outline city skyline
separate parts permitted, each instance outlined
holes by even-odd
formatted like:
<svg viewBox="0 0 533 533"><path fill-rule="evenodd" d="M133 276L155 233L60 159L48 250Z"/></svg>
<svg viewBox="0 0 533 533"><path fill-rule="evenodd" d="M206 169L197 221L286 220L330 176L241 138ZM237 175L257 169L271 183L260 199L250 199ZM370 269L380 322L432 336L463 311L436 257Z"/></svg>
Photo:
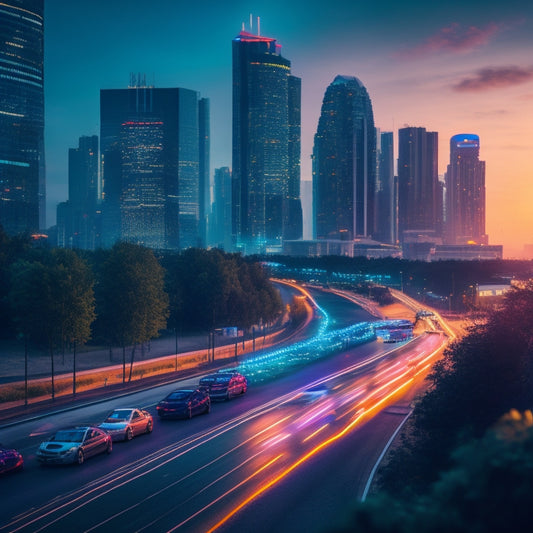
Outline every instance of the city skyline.
<svg viewBox="0 0 533 533"><path fill-rule="evenodd" d="M49 219L55 212L56 203L67 199L67 151L81 135L98 134L98 90L124 87L131 72L146 72L148 81L159 88L177 86L195 90L211 100L211 180L215 168L231 165L231 41L245 21L248 30L250 12L254 13L253 30L257 30L256 14L261 17L261 33L275 38L283 45L282 54L291 58L294 74L302 79L302 180L311 180L312 139L317 126L322 97L329 83L338 74L361 78L372 98L376 127L395 133L406 124L439 132L439 174L444 174L449 158L449 138L458 133L476 133L483 141L483 158L486 162L487 228L491 243L503 243L505 257L518 257L524 244L533 242L529 209L533 196L529 183L533 168L530 156L533 136L533 126L525 118L533 113L533 73L531 58L533 6L514 0L505 4L473 2L466 4L453 1L443 6L428 6L415 0L401 5L389 2L379 8L336 1L324 6L317 3L292 2L284 6L273 6L263 1L227 6L208 1L200 6L185 6L165 0L156 1L148 12L143 2L106 2L95 0L88 11L80 5L49 0L45 7L45 55L47 194Z"/></svg>

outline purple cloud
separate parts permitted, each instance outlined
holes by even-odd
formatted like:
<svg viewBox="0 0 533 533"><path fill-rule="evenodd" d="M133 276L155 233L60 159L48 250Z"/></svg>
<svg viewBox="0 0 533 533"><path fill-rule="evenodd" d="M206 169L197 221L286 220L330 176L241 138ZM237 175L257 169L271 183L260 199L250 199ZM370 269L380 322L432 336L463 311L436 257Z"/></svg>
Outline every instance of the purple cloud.
<svg viewBox="0 0 533 533"><path fill-rule="evenodd" d="M504 67L483 68L476 72L474 76L464 78L453 86L454 90L460 92L477 92L489 89L507 87L524 83L533 80L533 67L504 66Z"/></svg>
<svg viewBox="0 0 533 533"><path fill-rule="evenodd" d="M453 23L448 26L441 29L437 34L432 36L420 45L408 50L401 51L397 55L405 59L413 58L441 52L466 53L477 47L487 44L491 37L503 29L503 27L495 23L491 23L482 29L475 26L465 27L458 23Z"/></svg>

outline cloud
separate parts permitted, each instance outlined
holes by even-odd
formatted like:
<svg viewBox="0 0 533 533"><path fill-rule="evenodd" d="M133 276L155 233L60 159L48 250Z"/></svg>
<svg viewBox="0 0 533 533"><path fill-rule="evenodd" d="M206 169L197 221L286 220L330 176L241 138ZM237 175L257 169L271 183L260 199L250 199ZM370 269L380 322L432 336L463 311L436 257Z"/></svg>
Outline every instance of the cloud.
<svg viewBox="0 0 533 533"><path fill-rule="evenodd" d="M508 87L524 83L533 80L533 67L503 66L505 67L497 67L480 69L473 76L464 78L453 86L453 89L458 92L479 92L488 89L501 88Z"/></svg>
<svg viewBox="0 0 533 533"><path fill-rule="evenodd" d="M492 22L482 29L475 26L465 27L458 23L453 23L443 28L436 34L427 39L424 43L411 49L398 52L397 56L406 59L410 59L429 55L442 52L465 53L470 51L489 42L492 36L504 29L504 27Z"/></svg>

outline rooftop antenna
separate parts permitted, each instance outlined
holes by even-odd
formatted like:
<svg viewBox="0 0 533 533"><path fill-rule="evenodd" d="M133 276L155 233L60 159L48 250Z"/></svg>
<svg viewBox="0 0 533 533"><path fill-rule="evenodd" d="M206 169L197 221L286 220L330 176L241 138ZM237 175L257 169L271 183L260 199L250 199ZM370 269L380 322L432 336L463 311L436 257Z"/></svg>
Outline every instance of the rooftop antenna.
<svg viewBox="0 0 533 533"><path fill-rule="evenodd" d="M262 35L260 33L260 18L258 15L257 20L257 34L258 36Z"/></svg>
<svg viewBox="0 0 533 533"><path fill-rule="evenodd" d="M243 20L241 29L244 33L245 29L245 23Z"/></svg>
<svg viewBox="0 0 533 533"><path fill-rule="evenodd" d="M250 33L254 34L253 33L253 18L252 13L249 14L250 20Z"/></svg>

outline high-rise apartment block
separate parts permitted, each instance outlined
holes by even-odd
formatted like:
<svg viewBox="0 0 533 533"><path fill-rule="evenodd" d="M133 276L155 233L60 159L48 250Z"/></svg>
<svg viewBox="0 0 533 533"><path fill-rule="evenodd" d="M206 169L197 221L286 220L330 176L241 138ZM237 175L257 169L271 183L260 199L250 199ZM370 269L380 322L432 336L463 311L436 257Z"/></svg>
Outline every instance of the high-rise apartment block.
<svg viewBox="0 0 533 533"><path fill-rule="evenodd" d="M366 89L358 78L338 75L327 89L324 97L313 150L313 204L316 237L320 239L332 238L350 240L359 236L370 237L374 234L375 226L376 160L376 137L371 100Z"/></svg>
<svg viewBox="0 0 533 533"><path fill-rule="evenodd" d="M232 228L234 244L239 250L249 253L281 249L283 239L301 237L302 225L299 191L300 169L300 79L291 76L291 63L280 54L280 46L274 39L243 31L232 41L233 65L233 99Z"/></svg>
<svg viewBox="0 0 533 533"><path fill-rule="evenodd" d="M442 202L439 198L438 169L438 132L427 132L425 128L419 127L407 127L399 130L398 185L398 225L399 239L403 242L406 236L406 232L415 233L424 233L434 237L440 234L439 222L442 218Z"/></svg>
<svg viewBox="0 0 533 533"><path fill-rule="evenodd" d="M69 148L68 171L68 185L69 193L67 202L60 203L57 208L57 230L58 246L63 247L93 250L100 245L97 213L99 196L99 169L98 136L80 136L78 148Z"/></svg>
<svg viewBox="0 0 533 533"><path fill-rule="evenodd" d="M458 134L450 138L450 163L447 168L446 179L446 224L445 239L448 244L488 244L488 237L485 232L485 162L479 160L480 141L478 136L474 134Z"/></svg>
<svg viewBox="0 0 533 533"><path fill-rule="evenodd" d="M8 234L34 232L45 228L45 175L44 152L44 33L43 0L4 0L0 6L0 223Z"/></svg>
<svg viewBox="0 0 533 533"><path fill-rule="evenodd" d="M208 101L204 99L200 105L197 91L179 88L154 88L134 79L127 89L102 90L100 96L101 145L103 182L102 205L102 234L104 246L109 246L120 239L162 249L181 249L200 245L200 159L202 158L202 173L207 168L209 133L205 126L208 121Z"/></svg>

